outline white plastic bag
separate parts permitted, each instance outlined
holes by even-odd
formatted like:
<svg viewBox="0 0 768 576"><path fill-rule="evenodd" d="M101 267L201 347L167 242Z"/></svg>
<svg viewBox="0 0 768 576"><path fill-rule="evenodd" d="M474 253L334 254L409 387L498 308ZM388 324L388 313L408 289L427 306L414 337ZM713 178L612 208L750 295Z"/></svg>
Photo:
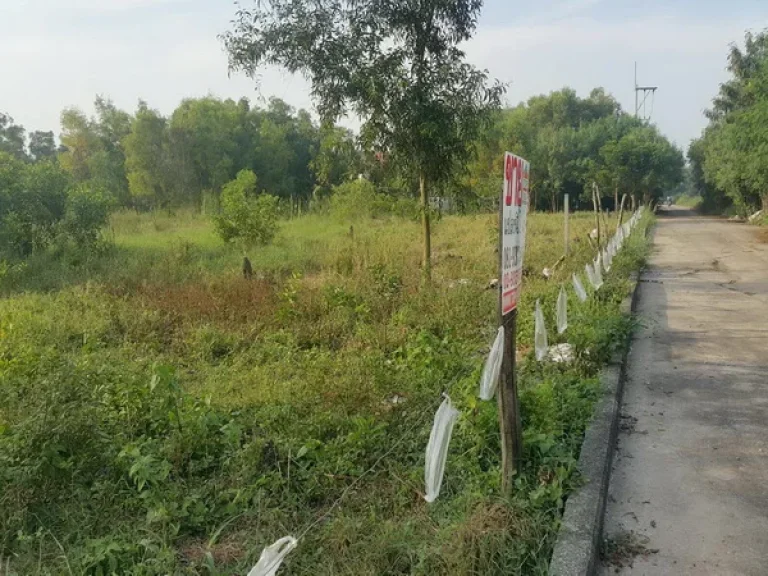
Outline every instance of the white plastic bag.
<svg viewBox="0 0 768 576"><path fill-rule="evenodd" d="M602 261L603 267L606 273L610 272L612 259L610 252L606 247L602 254Z"/></svg>
<svg viewBox="0 0 768 576"><path fill-rule="evenodd" d="M596 281L594 268L591 264L587 263L585 266L585 273L588 280L594 289L596 289Z"/></svg>
<svg viewBox="0 0 768 576"><path fill-rule="evenodd" d="M438 497L442 483L449 445L453 427L460 413L451 405L450 398L446 397L436 412L426 452L425 469L425 481L426 489L425 500L430 503Z"/></svg>
<svg viewBox="0 0 768 576"><path fill-rule="evenodd" d="M557 301L556 313L557 315L557 328L558 334L564 333L568 326L567 313L567 295L564 286L561 285L561 289Z"/></svg>
<svg viewBox="0 0 768 576"><path fill-rule="evenodd" d="M576 292L577 296L581 302L585 302L588 296L585 289L578 276L574 273L572 276L572 280L574 291Z"/></svg>
<svg viewBox="0 0 768 576"><path fill-rule="evenodd" d="M547 357L548 351L548 341L544 316L538 300L537 300L534 314L535 318L535 341L534 339L536 360L541 361Z"/></svg>
<svg viewBox="0 0 768 576"><path fill-rule="evenodd" d="M297 545L297 540L291 536L287 536L278 540L274 543L263 550L257 563L249 572L247 576L274 576L288 553L292 551Z"/></svg>
<svg viewBox="0 0 768 576"><path fill-rule="evenodd" d="M574 354L572 345L568 343L560 343L562 344L557 344L549 348L549 357L553 362L560 363L565 363L573 361L574 357Z"/></svg>
<svg viewBox="0 0 768 576"><path fill-rule="evenodd" d="M503 356L504 342L504 331L503 327L499 327L496 337L484 367L481 378L479 397L483 400L488 400L492 399L495 393L498 383Z"/></svg>
<svg viewBox="0 0 768 576"><path fill-rule="evenodd" d="M599 253L595 261L594 271L595 285L594 285L596 290L600 288L603 284L602 269L602 259Z"/></svg>

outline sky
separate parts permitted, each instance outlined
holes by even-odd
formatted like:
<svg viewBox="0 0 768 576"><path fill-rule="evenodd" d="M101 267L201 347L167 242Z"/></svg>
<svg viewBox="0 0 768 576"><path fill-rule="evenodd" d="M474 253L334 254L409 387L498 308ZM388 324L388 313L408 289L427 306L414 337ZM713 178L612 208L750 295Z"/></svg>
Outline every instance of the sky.
<svg viewBox="0 0 768 576"><path fill-rule="evenodd" d="M73 105L92 115L95 95L109 97L120 107L133 112L139 99L169 115L183 98L208 95L238 99L244 95L257 105L276 95L296 107L313 110L307 82L277 69L264 70L258 87L246 76L228 74L227 59L217 35L227 30L237 8L231 0L0 0L0 108L28 130L52 130L58 135L60 110ZM486 0L476 34L464 47L468 60L508 85L507 102L511 106L532 96L569 86L585 97L593 87L601 86L613 94L628 112L634 109L634 62L638 62L638 84L659 86L652 105L652 120L683 149L707 124L702 113L727 75L725 68L729 44L742 42L745 30L759 31L768 26L768 2L761 0ZM645 111L651 112L650 98Z"/></svg>

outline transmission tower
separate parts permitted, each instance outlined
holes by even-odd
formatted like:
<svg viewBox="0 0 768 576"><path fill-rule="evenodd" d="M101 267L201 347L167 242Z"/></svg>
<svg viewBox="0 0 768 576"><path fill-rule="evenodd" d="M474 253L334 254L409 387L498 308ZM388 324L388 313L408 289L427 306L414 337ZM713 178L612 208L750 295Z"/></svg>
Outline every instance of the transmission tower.
<svg viewBox="0 0 768 576"><path fill-rule="evenodd" d="M640 116L643 121L649 121L653 112L653 107L655 100L655 93L658 88L657 86L639 86L637 82L637 62L635 62L635 80L634 84L635 96L635 117L638 117L642 107L642 115ZM646 102L650 93L651 99L651 105L649 114L646 111ZM639 97L642 91L642 99L640 102Z"/></svg>

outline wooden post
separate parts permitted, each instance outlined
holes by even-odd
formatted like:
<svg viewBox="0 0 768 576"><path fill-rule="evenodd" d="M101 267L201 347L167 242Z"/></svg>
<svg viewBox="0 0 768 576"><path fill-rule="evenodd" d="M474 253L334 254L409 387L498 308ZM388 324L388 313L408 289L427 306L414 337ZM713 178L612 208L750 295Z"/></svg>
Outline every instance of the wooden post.
<svg viewBox="0 0 768 576"><path fill-rule="evenodd" d="M422 263L424 276L427 281L431 281L431 235L430 226L429 203L428 192L426 186L425 176L422 171L419 176L421 211L423 238L423 254Z"/></svg>
<svg viewBox="0 0 768 576"><path fill-rule="evenodd" d="M619 213L618 212L617 226L617 230L623 223L623 214L625 203L627 197L626 193L622 195L622 196Z"/></svg>
<svg viewBox="0 0 768 576"><path fill-rule="evenodd" d="M600 238L601 237L600 230L600 226L598 205L599 201L599 190L597 184L593 182L592 192L592 196L594 213L595 225L597 232L597 245L598 251L601 247Z"/></svg>
<svg viewBox="0 0 768 576"><path fill-rule="evenodd" d="M522 453L522 430L517 392L516 369L516 330L517 308L506 315L502 315L503 269L502 263L503 255L503 213L504 201L502 196L499 206L499 283L498 314L499 322L504 331L504 345L499 385L497 396L498 401L502 456L502 490L505 494L510 492Z"/></svg>
<svg viewBox="0 0 768 576"><path fill-rule="evenodd" d="M564 196L564 252L567 257L569 253L569 195L566 193Z"/></svg>
<svg viewBox="0 0 768 576"><path fill-rule="evenodd" d="M499 208L499 280L498 319L504 333L504 344L497 400L498 400L502 458L502 490L508 494L512 489L522 454L522 432L516 376L516 332L517 308L522 276L523 253L521 249L524 243L526 209L528 204L528 191L529 164L522 158L505 153L505 173ZM505 222L505 207L510 207L507 211Z"/></svg>
<svg viewBox="0 0 768 576"><path fill-rule="evenodd" d="M511 491L522 453L522 429L519 411L519 400L517 392L516 369L516 329L517 311L516 309L501 319L504 332L504 346L499 387L498 398L502 454L502 489L506 494Z"/></svg>

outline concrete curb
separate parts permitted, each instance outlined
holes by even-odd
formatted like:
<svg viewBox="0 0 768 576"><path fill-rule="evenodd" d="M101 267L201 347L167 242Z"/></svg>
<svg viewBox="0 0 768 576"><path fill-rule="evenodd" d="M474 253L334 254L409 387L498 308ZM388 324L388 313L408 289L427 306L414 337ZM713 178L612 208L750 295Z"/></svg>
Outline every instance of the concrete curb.
<svg viewBox="0 0 768 576"><path fill-rule="evenodd" d="M577 466L585 480L584 485L568 497L563 518L549 567L549 576L590 576L595 573L598 563L606 501L617 435L630 338L600 374L602 394L596 406L593 419L586 431ZM631 294L621 304L621 312L628 315L634 313L638 297L639 273L635 272L630 278L632 283Z"/></svg>

